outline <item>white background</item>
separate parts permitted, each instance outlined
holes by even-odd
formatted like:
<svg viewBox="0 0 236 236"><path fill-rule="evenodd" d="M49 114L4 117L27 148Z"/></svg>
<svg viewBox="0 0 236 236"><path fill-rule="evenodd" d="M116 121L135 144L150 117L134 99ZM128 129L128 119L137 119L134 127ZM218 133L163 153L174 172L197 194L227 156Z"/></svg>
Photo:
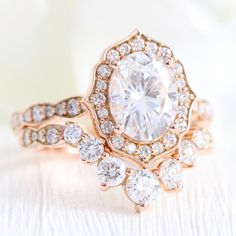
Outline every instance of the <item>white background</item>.
<svg viewBox="0 0 236 236"><path fill-rule="evenodd" d="M236 82L235 74L236 52L236 3L232 0L209 0L201 1L197 0L163 1L158 0L134 1L111 1L73 0L69 1L37 0L0 0L0 211L0 235L120 235L214 235L227 236L236 235L236 227L235 154L233 150L235 146L236 120ZM76 158L57 154L34 153L22 151L10 130L8 123L10 112L26 107L36 102L55 102L65 97L84 93L88 85L92 66L96 64L103 49L128 35L134 28L138 28L146 34L169 45L184 65L192 88L201 97L207 98L211 101L214 111L214 122L212 128L216 144L215 150L211 155L200 158L197 168L187 171L183 191L178 194L161 194L158 200L149 211L141 215L133 214L132 205L126 198L120 188L104 193L99 191L94 167L84 167Z"/></svg>

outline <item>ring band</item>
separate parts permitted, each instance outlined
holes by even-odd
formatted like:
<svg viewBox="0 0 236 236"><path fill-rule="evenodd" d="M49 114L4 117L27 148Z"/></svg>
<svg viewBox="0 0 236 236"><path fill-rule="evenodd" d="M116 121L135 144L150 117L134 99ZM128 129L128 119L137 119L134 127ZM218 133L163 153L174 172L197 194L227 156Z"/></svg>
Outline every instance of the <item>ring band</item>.
<svg viewBox="0 0 236 236"><path fill-rule="evenodd" d="M66 99L56 104L37 104L20 113L14 113L12 117L12 127L21 138L21 142L24 147L61 148L68 152L68 147L74 152L78 153L81 160L87 163L97 163L97 173L103 190L122 185L129 199L135 203L136 210L140 212L153 200L155 200L161 189L169 191L181 189L183 178L182 168L190 167L196 164L197 153L209 151L213 145L212 137L208 129L212 119L212 114L209 103L205 100L199 100L189 85L183 66L174 56L170 48L142 34L136 30L131 35L107 49L94 71L91 86L87 94L83 97L75 97Z"/></svg>

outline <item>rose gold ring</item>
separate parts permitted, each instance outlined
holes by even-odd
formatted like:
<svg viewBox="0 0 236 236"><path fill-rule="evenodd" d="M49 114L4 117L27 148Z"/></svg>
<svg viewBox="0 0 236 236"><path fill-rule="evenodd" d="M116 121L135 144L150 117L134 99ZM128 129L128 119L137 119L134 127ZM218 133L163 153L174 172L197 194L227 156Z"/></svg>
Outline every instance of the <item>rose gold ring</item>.
<svg viewBox="0 0 236 236"><path fill-rule="evenodd" d="M139 212L145 208L151 201L156 199L161 190L170 191L182 189L183 177L183 169L197 165L197 153L203 153L210 150L213 145L212 137L208 129L212 119L212 113L208 101L198 99L190 87L182 64L175 57L169 47L146 36L135 30L131 35L106 50L94 70L91 85L86 96L69 98L57 104L37 104L20 113L14 113L12 117L12 128L20 135L22 147L60 148L64 151L68 151L78 153L79 158L86 163L97 163L97 174L100 181L102 190L122 185L129 199L135 204L135 208Z"/></svg>

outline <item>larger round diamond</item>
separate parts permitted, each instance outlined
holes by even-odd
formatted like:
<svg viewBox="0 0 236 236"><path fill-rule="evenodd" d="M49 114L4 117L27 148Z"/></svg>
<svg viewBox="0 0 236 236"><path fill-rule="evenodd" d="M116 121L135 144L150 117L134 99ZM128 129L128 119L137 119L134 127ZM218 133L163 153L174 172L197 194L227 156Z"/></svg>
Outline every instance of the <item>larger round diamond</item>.
<svg viewBox="0 0 236 236"><path fill-rule="evenodd" d="M173 73L167 67L157 56L151 53L139 52L135 52L123 58L118 67L112 72L109 88L109 101L111 112L117 124L123 127L125 134L134 139L148 141L155 139L164 134L167 129L173 121L176 115L178 102L177 97L177 87Z"/></svg>
<svg viewBox="0 0 236 236"><path fill-rule="evenodd" d="M127 179L126 187L126 191L130 199L136 203L142 205L149 203L151 201L156 199L158 192L159 194L160 187L159 182L155 174L147 170L138 170L132 175Z"/></svg>

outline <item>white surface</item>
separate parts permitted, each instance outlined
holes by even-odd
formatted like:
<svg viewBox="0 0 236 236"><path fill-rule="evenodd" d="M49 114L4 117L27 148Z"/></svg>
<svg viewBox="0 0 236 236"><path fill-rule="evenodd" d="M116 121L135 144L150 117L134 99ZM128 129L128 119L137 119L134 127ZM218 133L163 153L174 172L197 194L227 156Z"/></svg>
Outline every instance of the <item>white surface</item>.
<svg viewBox="0 0 236 236"><path fill-rule="evenodd" d="M76 157L71 157L67 154L40 153L20 150L9 130L2 129L1 135L0 170L0 236L23 235L52 235L101 236L118 235L122 236L137 235L189 236L193 235L204 236L208 235L221 236L230 236L236 235L236 208L235 199L236 195L235 184L235 158L231 158L231 144L224 146L219 142L214 153L208 156L202 156L197 167L185 171L185 179L183 192L177 193L161 193L158 200L151 207L148 211L139 215L134 213L132 203L126 198L122 189L117 188L104 192L100 192L95 170L95 166L85 165L78 161Z"/></svg>

